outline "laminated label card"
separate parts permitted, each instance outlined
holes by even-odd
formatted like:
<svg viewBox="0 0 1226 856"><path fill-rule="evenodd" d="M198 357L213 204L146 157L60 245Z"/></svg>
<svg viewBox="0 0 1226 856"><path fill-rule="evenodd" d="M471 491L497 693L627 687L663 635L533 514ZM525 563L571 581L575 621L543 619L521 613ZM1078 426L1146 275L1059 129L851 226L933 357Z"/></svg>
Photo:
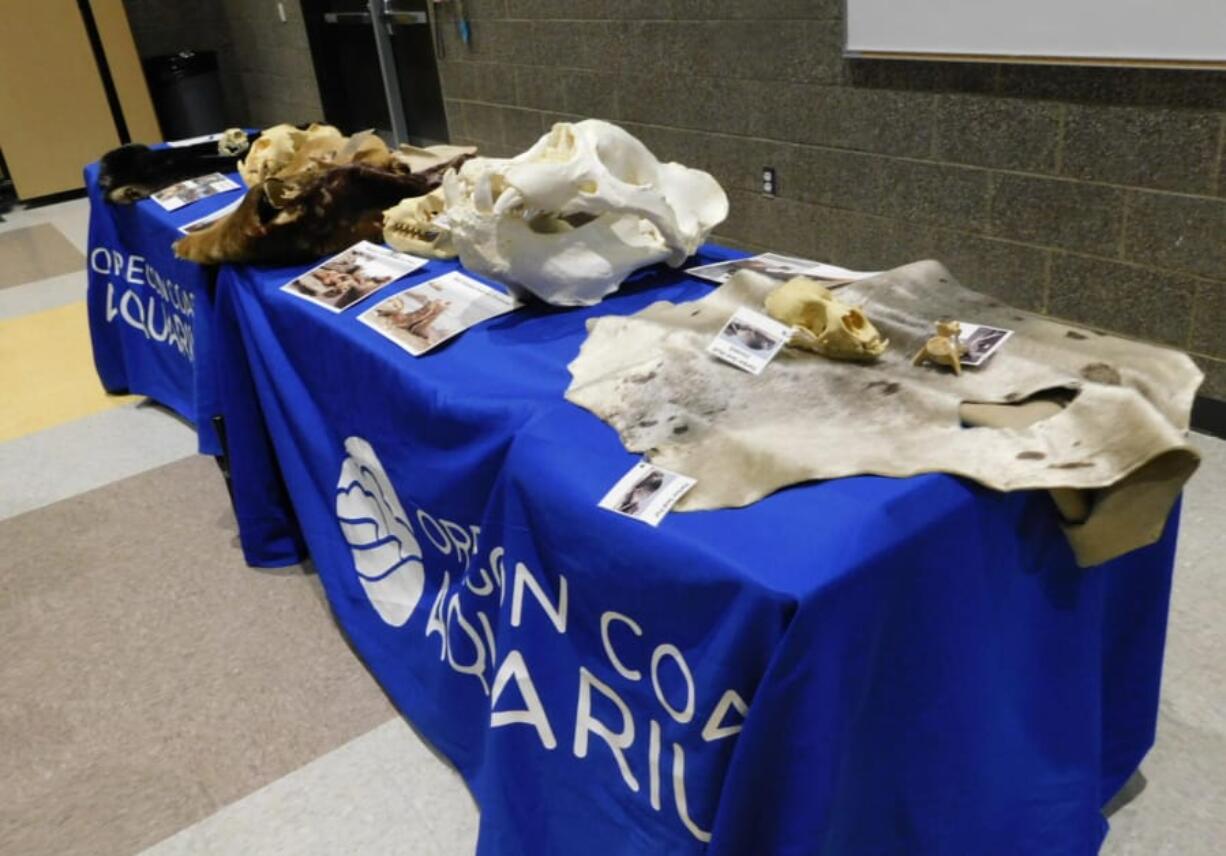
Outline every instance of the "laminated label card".
<svg viewBox="0 0 1226 856"><path fill-rule="evenodd" d="M185 147L207 142L216 142L221 140L225 132L217 132L215 133L165 142L168 147Z"/></svg>
<svg viewBox="0 0 1226 856"><path fill-rule="evenodd" d="M244 201L242 196L227 205L198 219L179 227L178 231L183 234L190 234L204 229L233 212Z"/></svg>
<svg viewBox="0 0 1226 856"><path fill-rule="evenodd" d="M639 520L656 527L680 498L696 483L694 479L658 467L641 460L615 484L599 503L599 507Z"/></svg>
<svg viewBox="0 0 1226 856"><path fill-rule="evenodd" d="M832 281L861 279L876 275L876 272L861 272L819 262L773 253L765 253L756 256L711 264L688 269L687 274L718 283L722 283L740 270L750 270L783 281L799 276L804 276L812 279Z"/></svg>
<svg viewBox="0 0 1226 856"><path fill-rule="evenodd" d="M239 189L241 185L221 173L214 173L182 181L162 189L152 195L153 200L166 211L173 211L204 198L228 191Z"/></svg>
<svg viewBox="0 0 1226 856"><path fill-rule="evenodd" d="M961 330L959 341L965 348L965 354L960 361L962 366L978 367L987 361L1005 342L1012 334L1013 330L963 322L959 322Z"/></svg>
<svg viewBox="0 0 1226 856"><path fill-rule="evenodd" d="M518 304L514 298L461 273L453 271L409 288L378 303L358 316L359 320L413 355L418 356L473 326L514 309Z"/></svg>
<svg viewBox="0 0 1226 856"><path fill-rule="evenodd" d="M424 259L392 250L366 241L362 241L282 286L281 290L314 303L335 312L339 312L389 284L420 268L428 262Z"/></svg>
<svg viewBox="0 0 1226 856"><path fill-rule="evenodd" d="M757 376L790 339L792 332L791 327L755 311L742 307L735 312L707 348L708 352L722 360Z"/></svg>

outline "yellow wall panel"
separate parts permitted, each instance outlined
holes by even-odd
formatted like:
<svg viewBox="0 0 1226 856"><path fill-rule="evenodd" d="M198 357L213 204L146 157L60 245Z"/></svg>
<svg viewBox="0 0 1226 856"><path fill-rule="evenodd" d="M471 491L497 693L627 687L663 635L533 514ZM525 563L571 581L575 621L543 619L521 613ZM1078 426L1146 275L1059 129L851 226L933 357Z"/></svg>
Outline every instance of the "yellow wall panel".
<svg viewBox="0 0 1226 856"><path fill-rule="evenodd" d="M122 0L90 0L98 31L132 142L151 143L162 141L162 137L142 67L127 19Z"/></svg>
<svg viewBox="0 0 1226 856"><path fill-rule="evenodd" d="M19 197L30 198L83 187L82 167L120 143L93 53L75 0L0 0L0 131L0 144Z"/></svg>

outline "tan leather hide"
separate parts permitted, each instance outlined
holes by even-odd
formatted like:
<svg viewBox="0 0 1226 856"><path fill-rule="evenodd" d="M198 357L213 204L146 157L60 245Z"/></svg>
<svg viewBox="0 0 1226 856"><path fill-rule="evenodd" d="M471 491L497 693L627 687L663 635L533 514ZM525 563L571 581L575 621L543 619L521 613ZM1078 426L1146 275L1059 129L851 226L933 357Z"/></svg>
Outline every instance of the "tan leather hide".
<svg viewBox="0 0 1226 856"><path fill-rule="evenodd" d="M566 397L610 423L630 451L644 453L656 464L698 479L678 506L679 511L743 506L795 482L871 473L899 477L937 471L961 475L998 490L1051 489L1062 511L1077 518L1064 526L1080 565L1094 565L1156 540L1179 491L1200 460L1186 438L1192 401L1203 376L1188 357L1176 351L1071 327L1016 310L960 286L942 265L926 260L839 288L840 301L859 306L893 345L876 363L846 363L788 347L757 377L708 356L705 348L738 306L762 309L765 297L779 282L743 270L707 297L689 304L656 303L634 316L594 318L579 356L569 365L573 378ZM1009 328L1016 333L983 367L965 369L960 377L937 365L913 366L910 359L931 335L934 320L945 318ZM1094 492L1080 499L1069 489Z"/></svg>

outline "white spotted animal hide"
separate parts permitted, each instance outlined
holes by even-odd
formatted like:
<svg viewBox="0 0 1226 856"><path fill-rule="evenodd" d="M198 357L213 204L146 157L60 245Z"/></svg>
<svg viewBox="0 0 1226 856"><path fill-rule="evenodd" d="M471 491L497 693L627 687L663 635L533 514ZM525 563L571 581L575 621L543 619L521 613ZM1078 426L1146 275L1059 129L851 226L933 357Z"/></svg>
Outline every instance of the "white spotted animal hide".
<svg viewBox="0 0 1226 856"><path fill-rule="evenodd" d="M1194 395L1203 377L1191 359L1178 351L1076 328L1022 312L959 285L942 265L928 260L839 287L839 300L860 307L893 346L872 363L843 362L788 347L757 377L709 356L706 346L738 307L760 309L777 282L750 271L738 272L714 293L688 304L658 302L630 317L606 316L589 321L589 335L574 362L567 399L590 410L616 429L628 451L645 453L655 465L698 479L677 507L678 511L744 506L793 483L863 474L903 477L930 472L954 473L1001 491L1066 488L1095 491L1089 518L1065 529L1080 563L1093 565L1158 539L1169 511L1200 459L1186 437ZM911 357L928 339L937 318L1013 329L1014 335L983 366L956 375L941 366L912 366ZM1050 404L1045 418L1007 425L1005 418L1036 402ZM983 404L1002 422L994 428L966 415Z"/></svg>

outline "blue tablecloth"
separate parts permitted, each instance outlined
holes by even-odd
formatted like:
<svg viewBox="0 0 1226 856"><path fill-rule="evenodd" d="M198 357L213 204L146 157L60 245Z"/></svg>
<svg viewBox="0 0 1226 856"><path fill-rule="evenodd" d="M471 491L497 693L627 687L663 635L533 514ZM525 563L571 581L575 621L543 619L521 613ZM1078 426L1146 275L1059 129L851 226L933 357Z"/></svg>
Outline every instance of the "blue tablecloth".
<svg viewBox="0 0 1226 856"><path fill-rule="evenodd" d="M175 257L170 245L181 236L178 228L234 201L245 189L218 194L168 213L151 199L123 205L107 202L98 184L98 166L95 162L84 169L90 203L88 309L95 366L107 392L143 394L173 409L196 426L200 452L220 455L221 448L210 419L221 411L213 357L213 270ZM242 185L237 173L230 176Z"/></svg>
<svg viewBox="0 0 1226 856"><path fill-rule="evenodd" d="M337 315L276 290L303 268L268 270L223 267L218 281L218 350L243 548L255 565L285 564L309 550L339 624L397 706L460 769L481 806L480 854L905 854L1083 856L1097 852L1107 827L1099 810L1134 770L1153 741L1176 528L1173 517L1161 542L1096 569L1077 569L1046 493L999 494L947 475L851 478L792 487L744 509L672 514L656 529L596 508L598 499L634 461L608 426L562 399L588 318L706 294L710 286L673 271L651 270L595 308L565 311L533 307L487 322L416 360L355 320L370 300ZM380 296L454 267L435 261ZM708 246L703 261L734 255Z"/></svg>

